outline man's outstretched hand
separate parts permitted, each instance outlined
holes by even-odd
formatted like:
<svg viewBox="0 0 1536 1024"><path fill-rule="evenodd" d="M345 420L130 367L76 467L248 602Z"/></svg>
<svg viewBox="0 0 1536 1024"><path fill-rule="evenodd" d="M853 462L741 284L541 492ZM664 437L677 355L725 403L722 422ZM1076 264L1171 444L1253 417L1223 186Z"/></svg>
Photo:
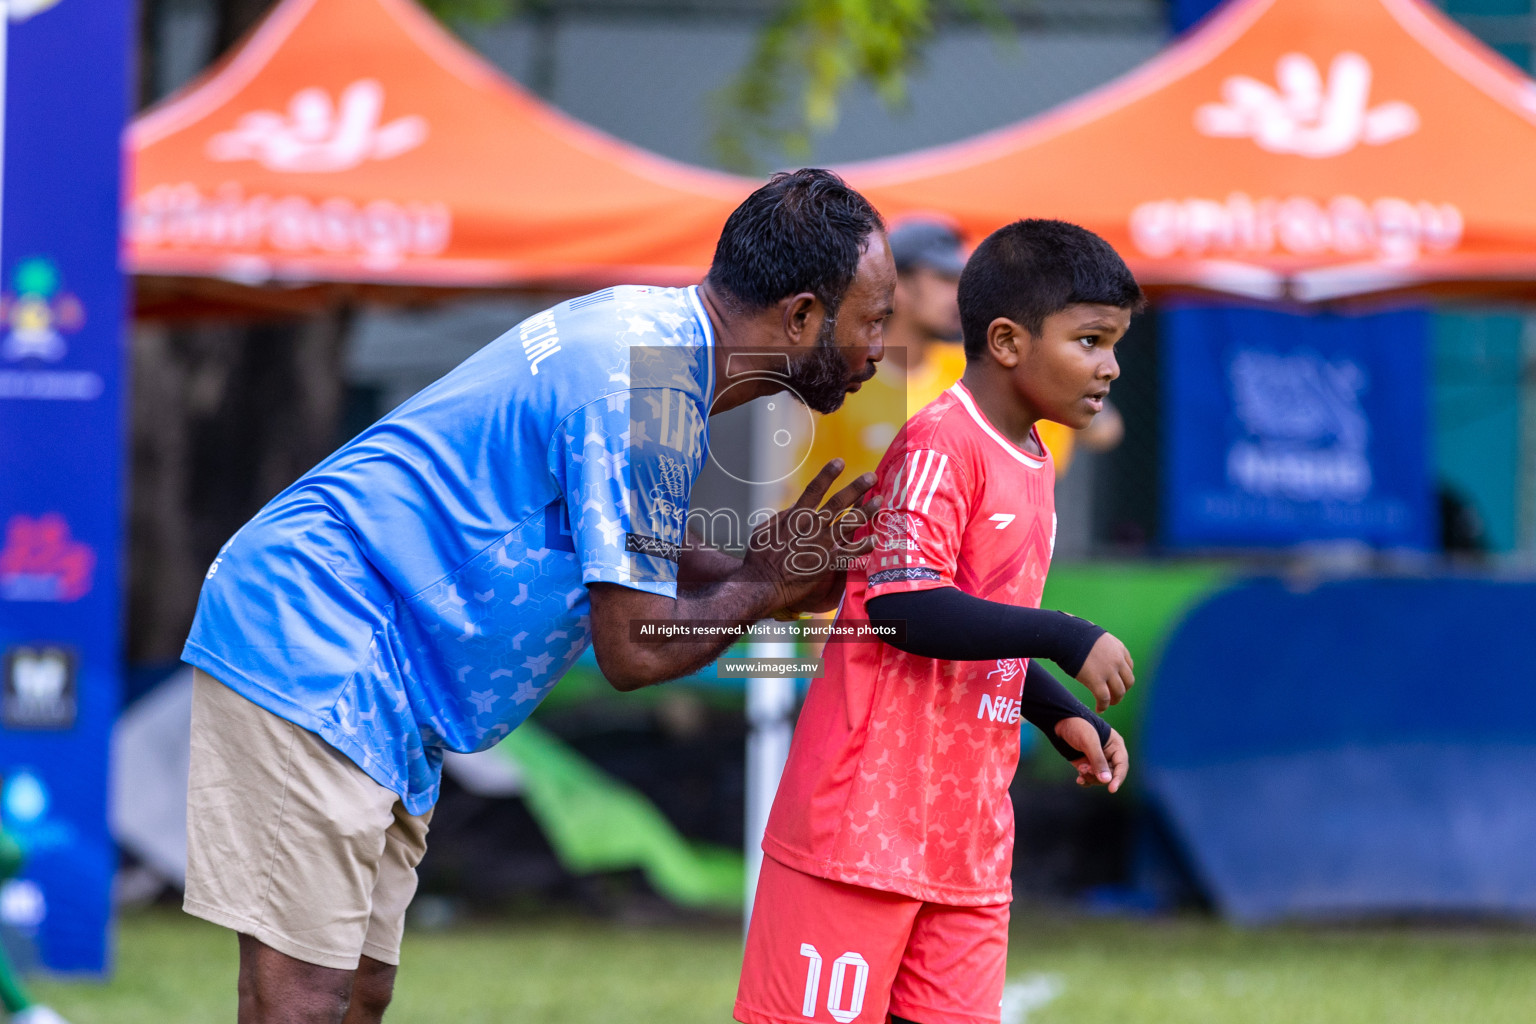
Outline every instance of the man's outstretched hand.
<svg viewBox="0 0 1536 1024"><path fill-rule="evenodd" d="M876 480L873 473L865 473L824 500L825 495L845 466L841 459L833 459L812 479L795 503L760 526L751 537L743 570L775 587L777 608L788 611L825 611L835 607L842 594L849 563L873 549L872 533L853 539L868 522L878 507L878 500L859 505Z"/></svg>
<svg viewBox="0 0 1536 1024"><path fill-rule="evenodd" d="M601 672L617 690L626 691L689 674L716 659L739 634L726 630L696 640L677 636L658 643L631 635L635 621L729 620L743 627L780 611L834 605L840 596L848 563L873 548L870 536L853 539L877 508L876 501L855 508L874 483L874 474L865 474L822 503L823 498L844 465L836 459L819 473L795 504L766 521L751 537L747 557L730 570L729 556L714 557L700 552L688 555L702 565L701 575L714 580L709 587L680 588L675 599L615 583L595 582L589 585L593 647Z"/></svg>
<svg viewBox="0 0 1536 1024"><path fill-rule="evenodd" d="M1129 759L1123 739L1116 730L1111 729L1109 740L1101 746L1097 732L1092 724L1083 718L1069 717L1058 722L1054 728L1056 735L1063 741L1084 755L1071 761L1078 772L1077 783L1082 786L1106 785L1110 793L1117 792L1128 773Z"/></svg>

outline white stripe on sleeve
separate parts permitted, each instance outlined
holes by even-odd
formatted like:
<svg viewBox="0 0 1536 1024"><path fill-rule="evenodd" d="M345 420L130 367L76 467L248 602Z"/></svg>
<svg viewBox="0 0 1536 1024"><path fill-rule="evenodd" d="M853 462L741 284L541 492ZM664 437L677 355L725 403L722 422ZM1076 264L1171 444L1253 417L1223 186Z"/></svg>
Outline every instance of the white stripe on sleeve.
<svg viewBox="0 0 1536 1024"><path fill-rule="evenodd" d="M918 454L914 457L924 459L921 472L904 497L903 506L912 510L916 509L933 463L935 453L930 450Z"/></svg>
<svg viewBox="0 0 1536 1024"><path fill-rule="evenodd" d="M935 470L932 481L922 503L921 512L926 514L947 465L948 459L947 455L940 455L939 462Z"/></svg>

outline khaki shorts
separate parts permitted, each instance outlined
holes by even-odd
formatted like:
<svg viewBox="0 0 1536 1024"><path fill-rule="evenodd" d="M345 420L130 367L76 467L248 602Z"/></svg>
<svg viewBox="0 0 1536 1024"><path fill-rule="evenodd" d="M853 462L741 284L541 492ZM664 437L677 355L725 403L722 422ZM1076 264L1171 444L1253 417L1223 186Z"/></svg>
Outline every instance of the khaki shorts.
<svg viewBox="0 0 1536 1024"><path fill-rule="evenodd" d="M248 935L289 956L328 968L356 969L362 954L388 964L398 964L405 912L417 888L416 867L423 856L430 815L409 816L396 794L375 782L349 759L315 735L255 705L199 669L194 677L188 809L188 867L184 910L193 915Z"/></svg>

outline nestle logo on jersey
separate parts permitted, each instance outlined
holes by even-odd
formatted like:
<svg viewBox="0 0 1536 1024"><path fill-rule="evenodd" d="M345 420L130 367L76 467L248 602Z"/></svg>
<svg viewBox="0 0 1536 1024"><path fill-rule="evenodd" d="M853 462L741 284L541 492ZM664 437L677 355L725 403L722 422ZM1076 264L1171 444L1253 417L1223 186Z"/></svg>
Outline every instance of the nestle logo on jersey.
<svg viewBox="0 0 1536 1024"><path fill-rule="evenodd" d="M994 722L1011 725L1018 724L1021 718L1021 700L1000 696L981 695L977 718L987 718Z"/></svg>

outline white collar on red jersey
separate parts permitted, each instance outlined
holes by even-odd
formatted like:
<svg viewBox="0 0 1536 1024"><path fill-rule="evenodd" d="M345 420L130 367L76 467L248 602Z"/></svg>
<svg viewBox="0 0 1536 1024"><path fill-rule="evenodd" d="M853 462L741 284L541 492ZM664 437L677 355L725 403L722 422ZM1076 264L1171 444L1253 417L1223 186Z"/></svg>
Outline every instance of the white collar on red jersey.
<svg viewBox="0 0 1536 1024"><path fill-rule="evenodd" d="M1000 446L1018 461L1032 468L1042 468L1046 460L1034 457L1006 439L995 430L976 406L972 397L962 382L958 381L948 389L958 400L977 425ZM1032 426L1031 431L1042 452L1047 450L1040 438L1037 430Z"/></svg>

